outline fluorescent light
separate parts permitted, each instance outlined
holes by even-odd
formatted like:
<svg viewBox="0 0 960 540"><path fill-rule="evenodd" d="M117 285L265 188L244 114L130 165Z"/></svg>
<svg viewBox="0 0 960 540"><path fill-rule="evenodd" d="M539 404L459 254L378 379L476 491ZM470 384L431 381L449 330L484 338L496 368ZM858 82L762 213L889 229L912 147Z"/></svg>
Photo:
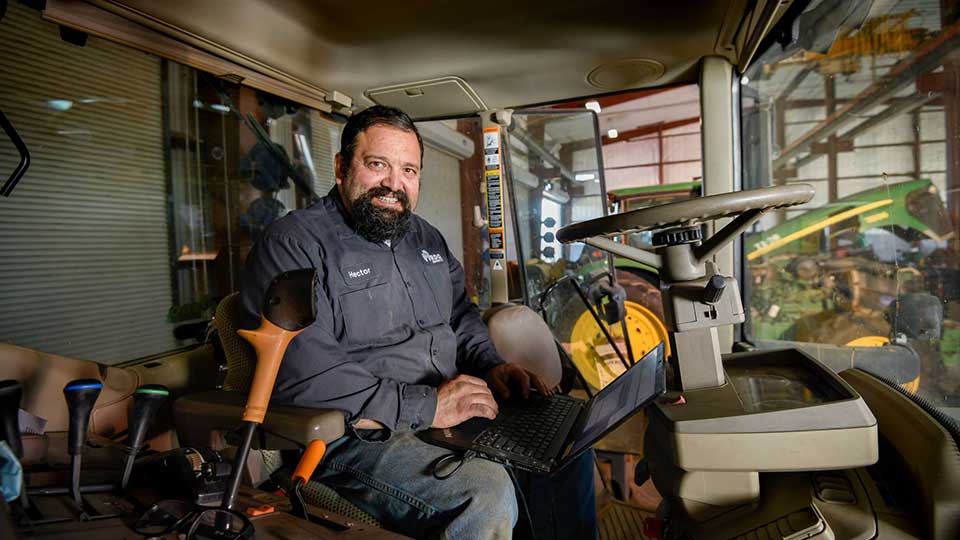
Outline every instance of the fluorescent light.
<svg viewBox="0 0 960 540"><path fill-rule="evenodd" d="M617 129L609 129L607 133L607 137L611 139L616 139L619 135Z"/></svg>
<svg viewBox="0 0 960 540"><path fill-rule="evenodd" d="M52 109L59 111L66 111L70 109L73 105L73 101L64 99L52 99L47 101L47 105Z"/></svg>
<svg viewBox="0 0 960 540"><path fill-rule="evenodd" d="M743 75L740 81L742 85L746 85L749 84L750 80L748 76L747 75Z"/></svg>
<svg viewBox="0 0 960 540"><path fill-rule="evenodd" d="M576 173L575 176L575 180L579 182L587 181L595 179L596 175L592 173Z"/></svg>
<svg viewBox="0 0 960 540"><path fill-rule="evenodd" d="M592 100L585 103L585 108L593 111L598 114L601 112L601 107L598 101Z"/></svg>
<svg viewBox="0 0 960 540"><path fill-rule="evenodd" d="M220 104L212 104L211 103L210 108L217 111L225 113L229 113L230 112L230 108L228 106Z"/></svg>

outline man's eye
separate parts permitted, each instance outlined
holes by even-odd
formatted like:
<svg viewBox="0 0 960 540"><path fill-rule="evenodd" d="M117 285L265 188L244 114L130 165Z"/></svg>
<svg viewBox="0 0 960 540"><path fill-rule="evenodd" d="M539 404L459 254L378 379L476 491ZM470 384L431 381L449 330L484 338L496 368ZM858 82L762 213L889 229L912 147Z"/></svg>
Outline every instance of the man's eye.
<svg viewBox="0 0 960 540"><path fill-rule="evenodd" d="M382 169L385 165L383 162L379 161L372 161L368 163L368 167L375 169Z"/></svg>
<svg viewBox="0 0 960 540"><path fill-rule="evenodd" d="M419 172L416 169L412 168L405 168L404 171L406 174L411 175L415 175Z"/></svg>

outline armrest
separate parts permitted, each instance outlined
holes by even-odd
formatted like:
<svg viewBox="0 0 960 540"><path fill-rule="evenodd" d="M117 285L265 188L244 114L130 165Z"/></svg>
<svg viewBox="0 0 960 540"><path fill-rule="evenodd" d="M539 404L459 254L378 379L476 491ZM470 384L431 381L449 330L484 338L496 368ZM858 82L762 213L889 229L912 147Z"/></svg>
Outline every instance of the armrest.
<svg viewBox="0 0 960 540"><path fill-rule="evenodd" d="M211 443L211 434L230 431L239 425L247 395L243 393L218 390L184 396L174 403L174 423L182 446L218 446ZM337 410L271 405L261 427L265 437L262 445L259 437L254 438L254 448L277 449L299 448L316 439L321 439L328 443L344 435L345 424L343 413Z"/></svg>

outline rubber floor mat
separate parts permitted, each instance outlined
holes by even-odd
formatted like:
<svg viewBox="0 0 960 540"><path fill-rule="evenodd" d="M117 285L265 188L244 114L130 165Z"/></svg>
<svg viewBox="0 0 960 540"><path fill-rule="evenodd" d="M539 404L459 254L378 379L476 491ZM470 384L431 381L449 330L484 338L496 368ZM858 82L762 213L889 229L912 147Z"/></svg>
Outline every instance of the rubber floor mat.
<svg viewBox="0 0 960 540"><path fill-rule="evenodd" d="M656 516L654 512L644 510L624 502L613 500L606 505L599 511L599 540L637 540L646 539L642 532L644 518L652 518Z"/></svg>

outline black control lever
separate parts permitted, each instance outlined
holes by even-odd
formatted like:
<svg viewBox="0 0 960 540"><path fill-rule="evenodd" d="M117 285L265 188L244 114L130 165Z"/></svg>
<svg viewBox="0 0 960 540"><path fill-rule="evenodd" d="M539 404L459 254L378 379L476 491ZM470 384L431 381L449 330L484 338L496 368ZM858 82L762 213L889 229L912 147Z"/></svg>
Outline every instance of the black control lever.
<svg viewBox="0 0 960 540"><path fill-rule="evenodd" d="M77 509L81 512L81 519L89 519L85 511L80 490L80 479L82 450L87 438L90 417L94 405L102 389L102 383L95 379L80 379L69 382L64 388L63 392L68 406L69 416L68 451L71 458L71 480L70 491Z"/></svg>
<svg viewBox="0 0 960 540"><path fill-rule="evenodd" d="M0 423L0 440L4 440L19 460L23 455L23 448L20 433L18 414L22 398L22 386L18 381L12 380L0 381ZM23 509L29 509L30 505L27 493L25 474L24 481L21 486L20 501Z"/></svg>
<svg viewBox="0 0 960 540"><path fill-rule="evenodd" d="M705 286L701 296L701 301L706 304L714 304L718 302L722 296L723 291L726 285L726 281L725 278L719 275L713 275Z"/></svg>
<svg viewBox="0 0 960 540"><path fill-rule="evenodd" d="M2 425L0 425L0 438L6 442L18 459L21 458L23 454L22 442L20 436L18 413L22 397L22 388L19 382L12 380L0 381L0 415L2 415Z"/></svg>
<svg viewBox="0 0 960 540"><path fill-rule="evenodd" d="M139 387L134 391L132 409L128 418L128 454L125 462L121 484L121 490L126 490L136 457L142 447L148 428L160 407L169 395L169 391L164 385L148 384Z"/></svg>

